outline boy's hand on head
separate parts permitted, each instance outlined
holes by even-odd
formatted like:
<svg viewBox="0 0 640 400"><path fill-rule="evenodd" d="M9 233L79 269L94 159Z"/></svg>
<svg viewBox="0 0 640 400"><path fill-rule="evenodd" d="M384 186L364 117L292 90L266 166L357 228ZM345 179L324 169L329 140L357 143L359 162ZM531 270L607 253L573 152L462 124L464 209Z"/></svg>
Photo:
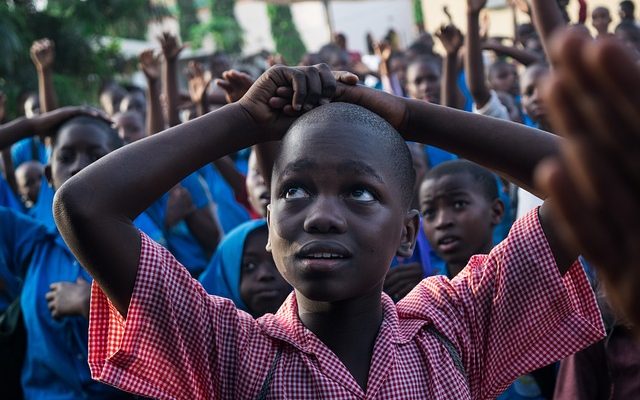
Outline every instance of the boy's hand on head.
<svg viewBox="0 0 640 400"><path fill-rule="evenodd" d="M160 78L161 70L161 61L159 55L155 53L154 49L147 49L140 53L139 58L139 66L142 71L146 77L150 81L156 81Z"/></svg>
<svg viewBox="0 0 640 400"><path fill-rule="evenodd" d="M53 318L58 319L67 316L74 316L81 315L88 318L89 310L91 285L80 276L76 282L58 282L50 285L50 291L46 293L45 297L47 301L47 304Z"/></svg>
<svg viewBox="0 0 640 400"><path fill-rule="evenodd" d="M187 217L196 210L195 206L192 201L191 195L184 187L177 185L169 191L169 194L165 218L165 224L168 229L174 226L179 222Z"/></svg>
<svg viewBox="0 0 640 400"><path fill-rule="evenodd" d="M598 275L604 282L614 305L636 324L640 323L640 209L640 101L640 69L624 47L612 40L591 41L578 34L570 32L557 39L552 46L551 55L557 68L544 93L552 124L556 132L566 137L559 160L548 160L538 167L536 174L538 184L553 200L551 209L555 224L568 245L577 250L598 269Z"/></svg>
<svg viewBox="0 0 640 400"><path fill-rule="evenodd" d="M279 140L293 121L304 112L309 110L334 97L336 90L336 79L326 64L320 64L312 67L293 67L274 66L260 76L238 103L260 129L263 137L256 139L260 141Z"/></svg>
<svg viewBox="0 0 640 400"><path fill-rule="evenodd" d="M161 45L164 56L166 61L172 61L176 60L182 50L188 46L186 44L180 45L177 36L174 35L168 32L163 32L161 36L157 37Z"/></svg>
<svg viewBox="0 0 640 400"><path fill-rule="evenodd" d="M202 64L194 61L190 61L187 68L188 84L189 94L192 102L195 104L201 103L207 93L209 86L212 81L212 77L211 73L203 68Z"/></svg>
<svg viewBox="0 0 640 400"><path fill-rule="evenodd" d="M46 38L35 41L32 45L30 51L31 57L37 69L44 70L52 67L53 63L55 59L55 49L54 42Z"/></svg>
<svg viewBox="0 0 640 400"><path fill-rule="evenodd" d="M110 124L112 123L107 114L101 110L96 109L88 106L69 106L67 107L63 107L50 112L38 115L30 119L31 126L33 134L43 137L49 136L55 133L57 127L66 121L77 116L87 116L101 119Z"/></svg>
<svg viewBox="0 0 640 400"><path fill-rule="evenodd" d="M224 90L227 103L234 103L241 99L249 90L254 82L253 78L248 74L235 70L230 70L223 72L222 79L217 79L215 82L218 86Z"/></svg>
<svg viewBox="0 0 640 400"><path fill-rule="evenodd" d="M448 55L453 54L457 54L465 41L461 32L456 26L452 25L447 25L441 27L435 34L436 36L441 42L445 50Z"/></svg>

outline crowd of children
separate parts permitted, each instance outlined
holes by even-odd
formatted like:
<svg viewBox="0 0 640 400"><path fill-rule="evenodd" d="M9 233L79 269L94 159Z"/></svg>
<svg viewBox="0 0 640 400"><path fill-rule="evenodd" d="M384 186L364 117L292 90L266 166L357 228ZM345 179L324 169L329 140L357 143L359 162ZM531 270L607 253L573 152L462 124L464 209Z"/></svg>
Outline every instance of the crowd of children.
<svg viewBox="0 0 640 400"><path fill-rule="evenodd" d="M640 323L639 214L640 172L640 30L632 0L619 3L620 24L611 32L611 13L606 7L594 7L588 28L584 0L576 24L569 20L566 0L516 0L511 3L530 14L531 22L515 25L513 38L490 38L484 0L466 0L465 35L450 21L434 33L445 53L438 54L431 34L424 32L404 50L393 30L379 43L368 36L369 55L351 51L344 35L303 58L299 67L271 66L279 56L266 59L261 75L251 76L255 68L216 52L207 66L192 60L185 67L186 88L179 86L181 43L168 32L158 38L161 51L145 50L138 61L147 84L144 89L114 81L104 82L99 93L100 108L58 105L52 77L56 44L45 38L34 43L30 52L38 75L38 91L12 100L0 93L0 356L0 382L7 399L149 398L168 399L629 399L640 397L640 348L635 327ZM21 100L25 115L7 120L5 102Z"/></svg>

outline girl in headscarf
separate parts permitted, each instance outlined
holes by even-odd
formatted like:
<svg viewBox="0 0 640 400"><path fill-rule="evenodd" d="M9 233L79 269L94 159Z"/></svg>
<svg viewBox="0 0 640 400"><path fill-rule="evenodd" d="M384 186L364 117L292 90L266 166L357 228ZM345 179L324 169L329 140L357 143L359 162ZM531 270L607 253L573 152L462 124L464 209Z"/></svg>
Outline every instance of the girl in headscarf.
<svg viewBox="0 0 640 400"><path fill-rule="evenodd" d="M270 253L265 250L268 234L266 221L261 219L246 222L233 229L220 244L211 262L199 279L206 291L211 294L232 299L237 308L250 313L255 319L267 313L275 313L291 291L291 287L282 277L277 269Z"/></svg>

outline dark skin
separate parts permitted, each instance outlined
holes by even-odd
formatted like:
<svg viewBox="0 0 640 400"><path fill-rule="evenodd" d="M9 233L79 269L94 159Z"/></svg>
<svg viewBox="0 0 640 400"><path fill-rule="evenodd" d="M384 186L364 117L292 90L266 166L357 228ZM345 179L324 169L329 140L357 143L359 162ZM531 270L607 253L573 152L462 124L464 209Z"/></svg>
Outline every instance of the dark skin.
<svg viewBox="0 0 640 400"><path fill-rule="evenodd" d="M240 101L144 140L122 148L80 173L59 190L54 206L56 221L67 243L83 266L89 271L120 313L126 316L137 272L141 238L132 223L133 218L184 177L214 159L257 143L280 139L304 106L317 106L322 98L357 103L382 115L409 140L430 143L500 171L530 187L534 168L541 159L557 153L560 138L511 123L444 108L421 101L402 99L371 89L354 85L358 79L349 73L333 73L325 66L300 68L274 67L260 77ZM313 145L304 146L292 140L282 154L283 171L273 178L269 231L270 245L276 264L283 275L296 289L300 320L339 357L362 387L366 386L372 349L382 318L380 296L384 278L393 255L408 257L412 252L419 223L416 211L411 211L397 196L398 189L379 147L361 140L362 128L358 126L320 124L305 131ZM339 260L307 260L299 244L320 240L309 249L331 246L331 251L347 255ZM555 236L550 236L550 244L561 273L565 272L577 255L556 245ZM379 179L369 173L335 173L346 167L343 162L354 158L375 170ZM309 158L308 166L321 161L324 168L291 169L286 167ZM554 227L544 207L540 215L543 228L548 234ZM113 174L120 169L136 172L128 174ZM384 233L384 245L372 248L371 243L379 244ZM150 158L142 156L151 153L157 156ZM299 180L289 179L295 173Z"/></svg>
<svg viewBox="0 0 640 400"><path fill-rule="evenodd" d="M20 165L15 172L15 177L18 189L18 193L23 203L29 207L33 205L37 200L40 188L42 176L43 176L43 167L38 161L29 161Z"/></svg>
<svg viewBox="0 0 640 400"><path fill-rule="evenodd" d="M467 84L478 109L483 108L489 101L491 96L488 86L487 88L482 51L480 33L480 24L479 19L480 13L486 4L486 0L467 0L467 39L465 57L465 71L467 71Z"/></svg>
<svg viewBox="0 0 640 400"><path fill-rule="evenodd" d="M546 131L551 131L551 127L548 120L547 113L547 108L542 93L542 85L550 72L547 66L536 65L529 68L522 77L522 104L525 111L535 122L539 124L540 128Z"/></svg>
<svg viewBox="0 0 640 400"><path fill-rule="evenodd" d="M147 82L146 127L146 134L151 135L161 131L165 128L165 123L160 100L160 94L161 90L160 86L161 64L160 57L155 53L153 49L146 49L139 56L139 67L143 72Z"/></svg>
<svg viewBox="0 0 640 400"><path fill-rule="evenodd" d="M464 106L463 101L463 97L457 85L457 78L459 70L459 56L460 50L464 42L463 36L459 29L453 25L448 25L440 28L436 35L441 42L446 51L446 56L443 62L443 74L441 86L441 98L439 104L460 109Z"/></svg>
<svg viewBox="0 0 640 400"><path fill-rule="evenodd" d="M40 105L41 112L45 112L52 111L57 108L57 101L53 85L52 76L53 65L55 58L55 47L53 41L46 39L42 39L33 43L30 51L32 60L37 70L38 78Z"/></svg>
<svg viewBox="0 0 640 400"><path fill-rule="evenodd" d="M532 20L540 37L545 53L549 58L549 48L551 39L554 33L566 26L566 23L560 6L557 1L539 0L531 0Z"/></svg>
<svg viewBox="0 0 640 400"><path fill-rule="evenodd" d="M639 147L638 133L640 126L637 97L640 89L640 79L634 59L620 43L607 39L594 42L574 33L568 33L558 38L552 45L551 54L558 66L556 73L544 91L545 100L550 103L550 119L557 132L568 138L562 148L562 155L557 159L548 161L539 167L536 176L541 187L553 195L555 202L552 210L563 239L569 247L577 248L598 270L598 276L604 283L609 297L616 310L634 324L636 333L640 324L640 271L637 263L640 248L637 244L639 235L638 196L640 184Z"/></svg>
<svg viewBox="0 0 640 400"><path fill-rule="evenodd" d="M164 60L162 71L162 85L163 93L167 102L167 110L168 114L166 120L169 126L174 126L180 124L179 113L179 97L177 77L177 62L179 54L186 46L180 45L177 37L169 33L165 32L158 38L161 44Z"/></svg>
<svg viewBox="0 0 640 400"><path fill-rule="evenodd" d="M493 246L493 229L500 221L504 213L504 205L498 198L491 200L487 199L480 186L470 174L456 174L443 176L437 179L427 179L422 185L420 191L420 210L423 216L423 227L432 247L446 263L450 278L456 276L467 264L470 257L476 254L488 254Z"/></svg>
<svg viewBox="0 0 640 400"><path fill-rule="evenodd" d="M240 294L243 301L247 306L252 315L257 318L267 313L275 313L290 293L292 288L279 273L271 255L265 248L268 238L268 231L265 227L251 232L246 238L243 251L242 266L242 273L240 285Z"/></svg>

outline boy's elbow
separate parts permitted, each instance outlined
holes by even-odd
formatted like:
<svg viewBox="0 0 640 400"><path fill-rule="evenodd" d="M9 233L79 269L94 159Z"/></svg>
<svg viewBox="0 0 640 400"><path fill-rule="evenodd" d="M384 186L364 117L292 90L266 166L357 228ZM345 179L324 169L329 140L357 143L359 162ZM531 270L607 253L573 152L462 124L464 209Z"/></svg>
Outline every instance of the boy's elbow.
<svg viewBox="0 0 640 400"><path fill-rule="evenodd" d="M94 207L91 207L88 197L91 196L89 191L82 189L82 184L77 183L72 179L59 188L55 194L53 204L53 213L55 222L60 232L66 236L77 230L77 228L87 223L92 220L92 214L96 212Z"/></svg>

